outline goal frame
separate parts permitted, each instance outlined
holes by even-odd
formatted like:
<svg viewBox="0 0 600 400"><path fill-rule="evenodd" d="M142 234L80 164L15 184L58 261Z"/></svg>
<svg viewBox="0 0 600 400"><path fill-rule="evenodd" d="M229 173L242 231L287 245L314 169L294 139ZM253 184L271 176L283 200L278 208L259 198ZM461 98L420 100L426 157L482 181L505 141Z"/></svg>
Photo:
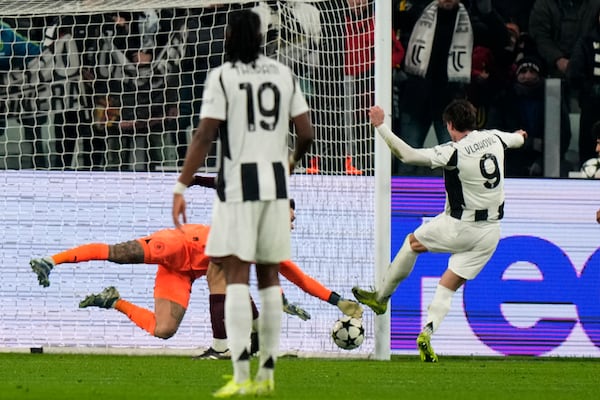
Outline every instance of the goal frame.
<svg viewBox="0 0 600 400"><path fill-rule="evenodd" d="M391 259L391 166L391 153L383 139L374 132L376 137L375 142L375 254L374 280L379 287L385 271ZM384 0L375 0L375 7L375 102L391 112L386 113L385 123L391 126L392 94L392 67L391 52L392 44L391 39L392 25L391 21L392 9L391 2ZM388 360L391 356L391 324L389 308L385 314L375 317L374 327L375 333L375 358L381 360Z"/></svg>

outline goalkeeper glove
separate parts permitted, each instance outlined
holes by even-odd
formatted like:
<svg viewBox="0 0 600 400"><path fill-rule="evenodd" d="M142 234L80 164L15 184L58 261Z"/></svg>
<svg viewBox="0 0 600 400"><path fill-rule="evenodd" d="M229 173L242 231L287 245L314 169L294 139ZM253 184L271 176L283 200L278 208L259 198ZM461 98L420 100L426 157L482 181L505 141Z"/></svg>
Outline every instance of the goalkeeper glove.
<svg viewBox="0 0 600 400"><path fill-rule="evenodd" d="M287 299L282 292L283 307L283 311L288 314L293 315L298 317L304 321L311 319L311 315L305 310L298 305L293 303L289 303Z"/></svg>
<svg viewBox="0 0 600 400"><path fill-rule="evenodd" d="M363 312L362 306L358 302L351 300L346 299L342 299L338 301L337 306L344 314L353 318L360 319L362 318Z"/></svg>
<svg viewBox="0 0 600 400"><path fill-rule="evenodd" d="M361 305L357 302L353 300L343 299L341 297L337 292L331 292L328 302L333 305L337 306L345 315L358 319L362 318L363 310Z"/></svg>

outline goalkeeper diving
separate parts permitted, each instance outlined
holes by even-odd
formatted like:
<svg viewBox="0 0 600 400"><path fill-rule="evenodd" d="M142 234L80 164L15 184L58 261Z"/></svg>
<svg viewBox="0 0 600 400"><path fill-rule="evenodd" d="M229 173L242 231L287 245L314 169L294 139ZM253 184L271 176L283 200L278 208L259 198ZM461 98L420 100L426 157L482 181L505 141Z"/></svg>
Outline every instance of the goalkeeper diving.
<svg viewBox="0 0 600 400"><path fill-rule="evenodd" d="M144 237L112 245L101 243L89 243L49 256L30 260L30 265L41 286L46 287L50 286L49 275L56 265L67 263L77 263L94 260L106 260L119 264L157 264L154 292L154 311L136 305L122 298L116 287L108 287L98 294L91 294L80 302L79 308L94 307L109 309L113 308L126 315L133 323L153 336L164 339L172 337L177 331L188 307L193 281L205 275L209 288L209 306L213 336L213 343L209 350L206 358L225 358L227 354L227 340L224 321L224 308L226 283L224 273L220 267L212 262L204 252L206 241L210 227L202 224L186 224L180 229L163 229ZM289 260L280 264L280 273L293 283L309 294L338 307L344 314L361 319L363 311L361 305L352 300L345 299L302 271L296 264ZM283 310L304 320L310 319L310 314L296 304L291 303L283 296ZM197 176L190 186L197 185L214 187L214 178ZM292 230L295 217L295 202L290 198L290 227ZM254 323L258 323L258 310L252 301Z"/></svg>

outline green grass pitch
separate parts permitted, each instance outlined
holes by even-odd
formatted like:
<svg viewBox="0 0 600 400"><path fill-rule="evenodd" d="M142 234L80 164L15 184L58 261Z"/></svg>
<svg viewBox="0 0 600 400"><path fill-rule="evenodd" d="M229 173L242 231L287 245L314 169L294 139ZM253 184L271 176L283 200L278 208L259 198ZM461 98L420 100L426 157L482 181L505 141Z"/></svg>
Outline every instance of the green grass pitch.
<svg viewBox="0 0 600 400"><path fill-rule="evenodd" d="M275 399L459 399L463 400L474 399L577 399L596 398L600 390L600 359L546 358L514 358L440 357L439 364L424 364L415 356L395 356L389 361L377 361L362 359L329 359L279 358L277 366ZM211 393L225 382L223 376L231 373L231 362L224 360L196 360L180 356L135 356L2 353L0 357L0 399L62 399L100 399L107 400L130 399L211 399ZM253 372L257 365L253 360Z"/></svg>

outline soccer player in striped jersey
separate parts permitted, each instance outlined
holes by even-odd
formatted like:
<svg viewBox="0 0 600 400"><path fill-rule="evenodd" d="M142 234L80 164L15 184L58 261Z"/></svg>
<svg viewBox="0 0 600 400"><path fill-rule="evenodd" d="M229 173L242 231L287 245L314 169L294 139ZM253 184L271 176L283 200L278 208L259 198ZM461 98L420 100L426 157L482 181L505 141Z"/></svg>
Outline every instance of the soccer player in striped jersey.
<svg viewBox="0 0 600 400"><path fill-rule="evenodd" d="M444 253L451 253L447 269L441 277L427 312L427 322L416 340L422 361L435 363L438 359L430 344L430 337L437 329L449 310L454 292L470 279L474 279L494 253L500 238L500 222L504 213L504 153L506 148L515 148L523 145L527 135L522 129L512 134L496 130L475 131L476 111L472 104L465 100L454 100L444 109L443 118L451 137L451 142L424 149L414 149L391 132L384 122L384 111L378 106L371 107L370 120L393 153L401 161L408 164L433 168L443 168L446 193L445 211L428 222L423 224L407 237L385 273L381 284L376 291L368 291L354 286L352 290L357 300L368 306L377 314L383 314L387 311L388 300L401 282L411 273L418 255L426 251Z"/></svg>
<svg viewBox="0 0 600 400"><path fill-rule="evenodd" d="M174 189L172 215L176 228L181 226L180 218L186 223L184 191L191 182L196 171L204 162L219 129L221 145L221 163L217 185L217 195L213 203L212 222L205 253L219 261L226 275L225 321L232 360L233 377L212 395L219 398L250 394L265 395L274 392L274 371L279 349L282 310L279 279L279 264L290 257L290 230L286 222L288 210L288 177L295 163L303 157L313 141L314 134L307 103L296 78L287 66L261 55L262 38L260 17L252 11L240 10L230 14L226 31L225 48L226 62L211 71L207 77L199 123L188 149L182 170ZM258 371L252 380L250 373L250 360L247 340L252 326L249 287L250 264L255 261L261 308L259 319L260 350ZM292 156L288 154L288 133L290 118L295 126L295 147Z"/></svg>

